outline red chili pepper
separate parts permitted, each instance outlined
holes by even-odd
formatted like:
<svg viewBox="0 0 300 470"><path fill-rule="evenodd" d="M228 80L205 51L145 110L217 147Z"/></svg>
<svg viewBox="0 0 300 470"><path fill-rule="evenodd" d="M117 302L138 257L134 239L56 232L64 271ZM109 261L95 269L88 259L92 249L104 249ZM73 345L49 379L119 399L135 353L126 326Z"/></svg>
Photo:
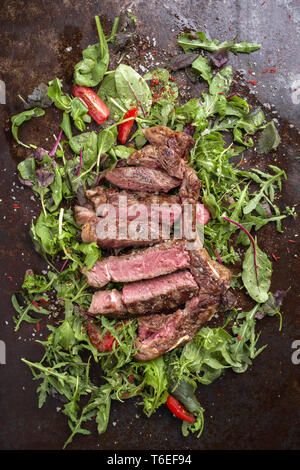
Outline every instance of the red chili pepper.
<svg viewBox="0 0 300 470"><path fill-rule="evenodd" d="M128 377L128 381L131 383L135 382L134 381L134 375L132 374L131 373Z"/></svg>
<svg viewBox="0 0 300 470"><path fill-rule="evenodd" d="M123 144L125 144L127 140L133 125L135 119L138 113L138 108L134 108L126 112L123 118L124 120L127 119L132 118L132 119L119 125L118 130L118 140Z"/></svg>
<svg viewBox="0 0 300 470"><path fill-rule="evenodd" d="M82 100L82 102L86 105L88 109L88 113L98 124L102 124L108 117L110 112L108 108L105 104L95 92L88 87L75 85L72 89L72 92L74 96Z"/></svg>
<svg viewBox="0 0 300 470"><path fill-rule="evenodd" d="M269 68L266 68L265 71L264 69L262 73L265 73L269 71Z"/></svg>
<svg viewBox="0 0 300 470"><path fill-rule="evenodd" d="M40 331L40 325L38 321L36 324L36 327L37 331Z"/></svg>
<svg viewBox="0 0 300 470"><path fill-rule="evenodd" d="M38 300L44 303L48 303L48 300L47 300L42 297Z"/></svg>
<svg viewBox="0 0 300 470"><path fill-rule="evenodd" d="M166 404L169 409L175 416L184 421L186 421L192 423L196 421L195 417L190 414L186 410L173 396L169 395L167 399L167 400Z"/></svg>
<svg viewBox="0 0 300 470"><path fill-rule="evenodd" d="M253 85L256 85L257 83L257 81L251 80L247 81L247 83L249 83Z"/></svg>
<svg viewBox="0 0 300 470"><path fill-rule="evenodd" d="M239 335L237 335L238 340L241 341L242 339L243 338Z"/></svg>
<svg viewBox="0 0 300 470"><path fill-rule="evenodd" d="M270 68L270 73L273 73L277 71L275 70L277 69L273 68L271 70Z"/></svg>

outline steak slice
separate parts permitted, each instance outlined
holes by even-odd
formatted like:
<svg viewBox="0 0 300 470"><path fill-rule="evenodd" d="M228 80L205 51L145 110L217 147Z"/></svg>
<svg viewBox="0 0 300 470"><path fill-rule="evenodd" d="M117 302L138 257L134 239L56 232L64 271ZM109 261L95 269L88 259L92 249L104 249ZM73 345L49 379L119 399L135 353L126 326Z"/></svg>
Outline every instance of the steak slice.
<svg viewBox="0 0 300 470"><path fill-rule="evenodd" d="M141 220L126 221L126 219L118 219L116 216L114 222L112 219L109 213L108 213L105 218L93 217L82 227L81 236L83 243L89 243L94 242L103 248L117 248L141 246L145 246L161 242L165 239L170 239L170 225L166 230L164 224L156 223L145 223L145 221Z"/></svg>
<svg viewBox="0 0 300 470"><path fill-rule="evenodd" d="M93 205L96 215L101 217L105 216L106 210L105 204L110 204L116 209L116 216L126 218L130 221L138 217L142 220L144 215L147 221L150 217L163 223L169 223L173 224L181 214L181 204L179 196L166 194L156 194L144 192L133 192L124 190L120 191L115 188L106 189L101 186L98 186L86 191L86 195Z"/></svg>
<svg viewBox="0 0 300 470"><path fill-rule="evenodd" d="M145 316L139 318L139 338L137 342L138 350L136 358L140 360L150 360L180 345L184 344L192 339L202 324L210 320L221 304L228 301L228 291L230 284L231 274L228 269L211 259L205 248L200 249L189 251L190 261L190 270L199 287L198 294L186 302L185 308L178 310L174 313L169 315L155 315L149 318Z"/></svg>
<svg viewBox="0 0 300 470"><path fill-rule="evenodd" d="M151 145L147 145L141 149L134 152L130 156L127 160L127 164L130 165L156 169L162 169L166 171L170 176L181 179L184 177L186 161L182 157L179 152L176 151L176 149L171 148L166 145L158 146Z"/></svg>
<svg viewBox="0 0 300 470"><path fill-rule="evenodd" d="M190 149L195 145L195 141L188 133L182 132L174 131L167 127L163 126L157 126L142 130L146 139L152 144L159 146L167 146L177 152L181 158L187 159L187 155Z"/></svg>
<svg viewBox="0 0 300 470"><path fill-rule="evenodd" d="M189 271L180 271L148 280L143 280L124 285L122 293L114 289L111 291L99 291L94 294L91 305L89 309L89 313L95 315L108 315L118 318L127 315L146 315L161 312L170 312L185 304L185 302L198 292L198 286Z"/></svg>
<svg viewBox="0 0 300 470"><path fill-rule="evenodd" d="M155 169L160 169L159 154L156 146L149 144L138 150L137 150L130 155L127 160L127 164L131 166L140 166Z"/></svg>
<svg viewBox="0 0 300 470"><path fill-rule="evenodd" d="M176 312L168 315L158 314L150 316L144 316L139 318L139 325L138 332L139 338L136 343L138 350L135 357L139 360L145 361L153 359L179 346L181 346L193 339L200 326L210 319L216 311L217 304L211 305L209 308L202 310L198 308L197 298L193 298L187 302L184 309L177 310Z"/></svg>
<svg viewBox="0 0 300 470"><path fill-rule="evenodd" d="M88 284L94 287L102 287L111 281L116 282L132 282L144 279L149 279L171 273L181 269L186 269L190 263L189 253L185 250L185 241L178 241L170 241L165 243L127 254L119 256L113 256L103 259L97 261L91 270L90 269L87 273L85 269L86 279Z"/></svg>
<svg viewBox="0 0 300 470"><path fill-rule="evenodd" d="M189 299L198 292L198 286L190 272L187 270L183 271L179 271L161 277L157 277L153 279L140 281L125 285L123 289L123 294L122 299L127 308L128 313L135 315L141 315L172 311L184 304Z"/></svg>
<svg viewBox="0 0 300 470"><path fill-rule="evenodd" d="M225 294L229 288L232 275L229 269L217 262L211 259L205 248L201 248L197 250L189 250L190 262L190 269L195 279L199 286L200 293L205 294L212 295L217 297Z"/></svg>
<svg viewBox="0 0 300 470"><path fill-rule="evenodd" d="M94 293L91 304L89 308L88 313L95 315L101 314L108 315L113 314L111 315L115 317L123 316L123 314L127 312L126 307L123 303L122 298L122 293L115 289L111 289L113 290L108 290L98 291Z"/></svg>
<svg viewBox="0 0 300 470"><path fill-rule="evenodd" d="M190 167L187 167L180 188L179 193L182 203L188 202L191 203L196 203L198 200L200 195L201 183L194 169Z"/></svg>
<svg viewBox="0 0 300 470"><path fill-rule="evenodd" d="M180 185L180 180L169 175L165 172L156 169L140 167L124 167L122 168L115 168L107 172L105 176L106 180L118 187L135 191L162 192L167 192Z"/></svg>
<svg viewBox="0 0 300 470"><path fill-rule="evenodd" d="M81 226L87 223L97 215L93 209L93 208L83 206L75 205L74 210L75 219L77 226Z"/></svg>

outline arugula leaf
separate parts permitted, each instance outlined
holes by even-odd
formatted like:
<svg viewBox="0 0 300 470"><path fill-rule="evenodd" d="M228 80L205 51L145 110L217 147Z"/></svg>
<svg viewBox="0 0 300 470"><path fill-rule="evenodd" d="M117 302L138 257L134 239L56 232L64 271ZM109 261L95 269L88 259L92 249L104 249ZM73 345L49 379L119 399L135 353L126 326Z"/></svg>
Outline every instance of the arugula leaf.
<svg viewBox="0 0 300 470"><path fill-rule="evenodd" d="M76 64L74 70L74 80L75 84L83 86L92 87L97 86L100 82L107 70L109 62L109 55L108 46L101 25L99 17L95 15L95 19L99 38L99 43L90 46L82 51L83 60Z"/></svg>
<svg viewBox="0 0 300 470"><path fill-rule="evenodd" d="M165 371L165 365L164 360L162 356L155 359L139 364L143 369L144 384L146 387L143 393L144 399L144 411L147 417L150 417L157 409L160 405L166 402L168 395L168 383Z"/></svg>
<svg viewBox="0 0 300 470"><path fill-rule="evenodd" d="M15 294L12 294L11 301L13 306L15 310L19 315L18 317L14 317L15 327L14 332L18 331L20 327L22 322L25 321L29 323L36 323L40 321L40 318L34 318L29 315L30 312L34 312L39 314L49 315L49 311L45 309L41 306L37 306L36 302L34 297L30 299L28 296L24 296L24 298L26 305L22 306L20 305Z"/></svg>
<svg viewBox="0 0 300 470"><path fill-rule="evenodd" d="M32 108L34 109L27 110L20 113L11 117L12 126L11 130L14 138L18 143L19 144L27 148L31 148L30 147L19 140L18 135L19 128L24 122L29 120L34 117L40 117L44 115L45 111L41 108Z"/></svg>
<svg viewBox="0 0 300 470"><path fill-rule="evenodd" d="M192 33L185 33L180 36L178 40L178 44L183 48L185 52L196 49L203 49L212 52L219 51L225 48L230 48L231 51L235 53L249 53L260 49L261 45L256 43L249 43L247 40L236 44L235 39L229 42L225 41L220 43L217 39L211 40L207 40L205 33L201 32L194 32Z"/></svg>

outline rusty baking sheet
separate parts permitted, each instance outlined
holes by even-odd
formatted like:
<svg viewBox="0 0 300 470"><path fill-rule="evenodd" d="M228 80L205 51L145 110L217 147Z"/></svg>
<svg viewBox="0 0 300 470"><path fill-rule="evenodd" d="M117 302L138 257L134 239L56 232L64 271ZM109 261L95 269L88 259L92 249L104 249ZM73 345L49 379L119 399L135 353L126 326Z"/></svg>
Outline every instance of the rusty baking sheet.
<svg viewBox="0 0 300 470"><path fill-rule="evenodd" d="M26 156L26 150L17 146L10 133L10 116L23 110L17 94L27 96L37 84L59 76L70 87L74 64L81 58L81 50L95 40L94 14L99 14L106 33L110 28L114 17L123 9L130 8L140 21L135 44L125 62L139 68L147 65L141 52L151 51L154 64L162 65L167 59L170 50L176 49L176 35L185 30L205 30L213 38L228 40L238 34L241 38L262 43L262 49L251 55L231 56L230 62L238 72L235 85L252 102L260 101L268 118L276 118L282 140L275 163L287 172L288 179L283 188L280 204L292 206L299 203L300 174L299 169L300 81L299 45L297 41L300 27L298 1L253 2L249 0L237 1L154 0L125 2L108 0L79 2L67 0L3 0L1 7L1 114L1 187L0 191L1 255L0 277L2 285L0 341L6 345L6 364L0 365L0 449L61 449L69 433L65 415L56 412L63 404L51 397L41 410L37 407L36 385L29 369L19 360L23 356L38 361L42 349L34 340L47 336L45 325L41 324L41 331L34 333L32 325L23 324L18 334L13 331L13 311L10 295L21 286L25 269L30 267L39 272L45 268L45 264L34 251L28 233L31 218L39 214L39 207L31 198L31 192L18 185L15 166ZM164 406L150 419L143 416L140 406L133 400L124 404L114 402L107 432L99 438L93 426L91 436L76 436L69 449L190 449L297 449L300 445L300 365L292 363L293 342L300 339L299 278L300 280L298 222L290 218L283 222L284 234L277 234L271 225L260 231L260 245L268 253L275 252L279 258L274 267L272 290L290 288L283 306L283 331L279 332L277 318L267 318L259 325L262 329L261 343L269 345L244 375L229 373L209 386L199 387L198 396L205 409L205 429L201 439L191 436L183 439L179 424ZM22 127L21 136L41 146L58 128L59 114L51 108L45 117ZM254 72L258 85L249 89L247 84L249 68ZM268 164L262 156L248 159L249 166ZM262 73L270 62L277 73ZM3 105L3 81L6 88ZM15 209L13 204L18 204L21 209ZM291 238L297 243L288 243Z"/></svg>

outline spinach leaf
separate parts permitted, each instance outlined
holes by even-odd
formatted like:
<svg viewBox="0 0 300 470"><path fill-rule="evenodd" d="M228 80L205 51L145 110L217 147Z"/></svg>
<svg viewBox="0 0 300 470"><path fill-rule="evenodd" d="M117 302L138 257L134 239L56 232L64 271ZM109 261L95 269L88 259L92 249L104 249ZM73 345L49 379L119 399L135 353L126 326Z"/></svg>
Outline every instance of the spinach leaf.
<svg viewBox="0 0 300 470"><path fill-rule="evenodd" d="M211 95L215 95L219 93L226 93L228 90L231 84L232 80L232 68L231 66L227 66L222 69L215 74L211 82L209 87L209 91Z"/></svg>
<svg viewBox="0 0 300 470"><path fill-rule="evenodd" d="M124 64L120 64L115 71L115 83L118 97L121 99L124 105L127 110L137 106L139 107L139 113L145 117L149 113L152 103L152 99L150 90L145 80L131 67Z"/></svg>
<svg viewBox="0 0 300 470"><path fill-rule="evenodd" d="M87 133L82 133L72 137L69 141L69 144L72 150L78 155L80 154L80 150L82 150L84 146L84 144L89 138L91 133L89 132L85 132Z"/></svg>
<svg viewBox="0 0 300 470"><path fill-rule="evenodd" d="M57 108L65 111L70 112L71 110L72 99L69 95L64 95L62 91L62 83L60 79L59 78L55 78L55 79L49 82L48 85L48 92L47 90L48 95L52 100Z"/></svg>
<svg viewBox="0 0 300 470"><path fill-rule="evenodd" d="M124 110L122 100L118 97L118 93L116 88L115 75L115 71L108 73L103 80L98 91L98 95L107 106L110 111L110 118L115 121L119 121L124 114Z"/></svg>
<svg viewBox="0 0 300 470"><path fill-rule="evenodd" d="M257 269L255 269L254 262L253 250L252 246L249 247L245 254L243 265L242 278L245 287L248 293L256 302L261 303L266 302L268 298L268 294L271 282L272 264L267 255L255 243L256 259L256 265Z"/></svg>
<svg viewBox="0 0 300 470"><path fill-rule="evenodd" d="M39 117L44 115L45 111L41 108L32 108L34 109L27 110L20 113L11 117L12 127L12 133L14 138L18 143L19 144L27 148L31 147L23 143L19 140L18 135L19 128L24 122L29 120L33 117Z"/></svg>
<svg viewBox="0 0 300 470"><path fill-rule="evenodd" d="M271 150L275 150L278 146L280 144L281 140L273 120L269 122L268 122L265 127L258 141L258 153L261 154L266 154L270 152Z"/></svg>
<svg viewBox="0 0 300 470"><path fill-rule="evenodd" d="M205 80L210 84L212 79L212 74L210 65L208 63L207 59L203 56L199 55L196 60L194 60L192 64L192 68L198 71L201 77Z"/></svg>
<svg viewBox="0 0 300 470"><path fill-rule="evenodd" d="M99 17L95 15L95 19L99 38L99 43L90 46L82 51L83 60L76 64L74 70L74 80L75 84L83 86L92 87L97 86L100 82L107 70L109 62L109 55L108 46L101 25Z"/></svg>
<svg viewBox="0 0 300 470"><path fill-rule="evenodd" d="M71 111L70 111L72 118L73 118L75 127L82 132L85 130L85 122L91 122L91 117L87 114L88 110L88 109L79 98L75 98L72 100L71 107Z"/></svg>
<svg viewBox="0 0 300 470"><path fill-rule="evenodd" d="M64 132L68 139L72 139L72 132L71 128L70 115L65 111L64 110L62 122L60 126Z"/></svg>

